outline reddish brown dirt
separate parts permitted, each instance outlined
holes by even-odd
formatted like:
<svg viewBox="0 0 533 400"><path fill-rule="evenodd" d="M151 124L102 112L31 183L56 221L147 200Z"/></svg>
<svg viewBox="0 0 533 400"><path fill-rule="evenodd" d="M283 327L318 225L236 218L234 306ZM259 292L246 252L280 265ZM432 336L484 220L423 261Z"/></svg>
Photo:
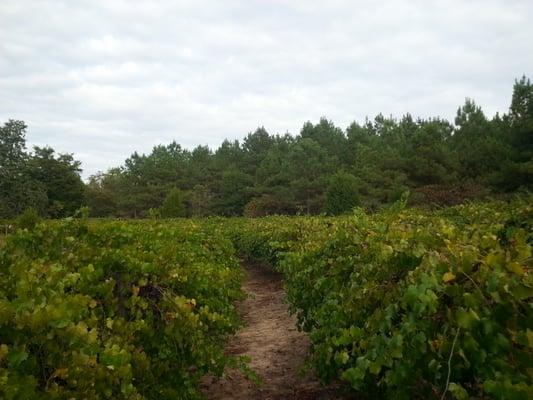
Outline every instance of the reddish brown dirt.
<svg viewBox="0 0 533 400"><path fill-rule="evenodd" d="M325 400L342 398L333 387L323 387L314 376L308 374L304 376L301 372L308 355L309 341L305 334L297 330L295 317L288 314L287 305L283 301L284 295L280 275L259 266L247 266L244 288L249 297L238 306L245 322L245 327L238 332L230 342L227 349L228 353L238 356L247 354L251 359L250 366L261 378L263 384L257 385L247 379L240 371L234 370L227 371L226 376L219 380L208 378L204 383L203 391L206 398L211 400L242 399L257 399L268 400L295 399L305 400L316 399Z"/></svg>

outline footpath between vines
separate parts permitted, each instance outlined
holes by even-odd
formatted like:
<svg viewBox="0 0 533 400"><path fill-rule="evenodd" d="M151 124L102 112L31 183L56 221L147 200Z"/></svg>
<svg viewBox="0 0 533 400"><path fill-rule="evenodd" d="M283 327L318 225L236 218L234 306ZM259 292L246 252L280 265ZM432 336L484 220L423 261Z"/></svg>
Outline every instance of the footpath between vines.
<svg viewBox="0 0 533 400"><path fill-rule="evenodd" d="M323 387L311 372L303 372L310 344L306 334L296 328L296 318L288 313L287 306L283 301L284 295L280 274L256 265L245 266L246 276L243 288L248 296L239 306L239 310L246 324L228 344L227 352L235 356L247 356L251 358L250 368L257 373L262 382L258 385L250 381L239 370L231 370L220 380L210 377L204 381L203 390L206 397L211 400L240 399L262 399L266 400L289 399L326 399L342 399L336 387Z"/></svg>

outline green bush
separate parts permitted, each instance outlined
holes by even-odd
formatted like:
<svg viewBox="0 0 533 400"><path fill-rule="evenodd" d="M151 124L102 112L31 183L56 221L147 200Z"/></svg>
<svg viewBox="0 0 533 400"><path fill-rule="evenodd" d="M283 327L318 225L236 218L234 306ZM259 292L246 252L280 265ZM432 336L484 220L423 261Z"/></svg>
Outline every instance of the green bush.
<svg viewBox="0 0 533 400"><path fill-rule="evenodd" d="M359 210L354 215L332 219L316 218L268 218L243 224L235 241L237 247L267 261L275 261L284 278L288 301L302 328L309 333L312 343L312 361L319 376L326 382L340 378L352 387L361 398L402 399L478 398L527 400L533 397L533 328L532 233L533 209L531 197L509 203L470 204L435 212L417 211L396 207L371 216Z"/></svg>
<svg viewBox="0 0 533 400"><path fill-rule="evenodd" d="M283 273L290 309L297 314L300 327L310 334L314 370L326 382L341 378L363 399L528 399L533 397L533 282L531 277L533 234L533 203L528 195L509 202L475 203L431 212L404 208L405 202L371 216L356 208L351 215L339 217L283 217L168 221L112 222L77 219L49 222L7 236L0 245L0 399L56 399L79 398L149 399L198 398L198 382L205 373L221 374L229 360L223 353L224 339L238 328L234 301L242 297L240 286L241 273L234 251L251 260L271 264Z"/></svg>
<svg viewBox="0 0 533 400"><path fill-rule="evenodd" d="M167 195L160 209L161 216L165 218L171 218L184 217L186 212L185 201L184 195L180 189L174 187Z"/></svg>
<svg viewBox="0 0 533 400"><path fill-rule="evenodd" d="M349 173L340 172L333 175L330 179L329 184L326 192L326 196L324 210L328 215L339 215L347 212L353 209L359 203L358 186L357 178Z"/></svg>
<svg viewBox="0 0 533 400"><path fill-rule="evenodd" d="M243 297L240 288L241 270L234 256L232 244L222 237L216 226L198 226L191 222L170 223L144 222L89 222L74 219L65 221L54 221L38 225L33 231L19 230L0 244L0 399L199 399L198 382L205 373L221 374L225 365L231 361L223 352L225 338L239 327L233 302Z"/></svg>
<svg viewBox="0 0 533 400"><path fill-rule="evenodd" d="M42 220L38 213L34 208L28 208L24 211L16 218L15 223L16 227L22 229L26 229L33 230L37 224Z"/></svg>

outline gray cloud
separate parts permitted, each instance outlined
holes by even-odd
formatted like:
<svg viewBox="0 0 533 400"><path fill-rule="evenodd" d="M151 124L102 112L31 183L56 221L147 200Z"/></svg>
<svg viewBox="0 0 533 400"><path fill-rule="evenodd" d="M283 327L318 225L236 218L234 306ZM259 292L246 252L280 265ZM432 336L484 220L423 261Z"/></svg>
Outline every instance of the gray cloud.
<svg viewBox="0 0 533 400"><path fill-rule="evenodd" d="M361 121L380 112L399 117L408 111L420 117L437 116L452 118L465 97L473 97L489 115L507 110L514 78L533 72L533 4L530 0L440 1L281 1L112 1L108 0L46 1L3 0L0 4L0 122L14 117L28 122L28 145L50 145L61 152L72 152L83 162L84 176L118 165L135 150L147 153L154 145L175 140L189 149L199 144L217 147L224 138L240 138L262 124L272 133L297 133L304 122L326 116L344 128L353 120Z"/></svg>

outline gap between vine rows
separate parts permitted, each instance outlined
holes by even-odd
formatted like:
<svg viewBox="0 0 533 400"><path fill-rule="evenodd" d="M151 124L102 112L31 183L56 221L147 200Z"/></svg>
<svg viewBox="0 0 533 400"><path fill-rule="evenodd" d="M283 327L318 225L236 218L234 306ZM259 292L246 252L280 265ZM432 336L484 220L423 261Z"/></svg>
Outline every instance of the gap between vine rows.
<svg viewBox="0 0 533 400"><path fill-rule="evenodd" d="M250 399L271 400L292 399L307 400L316 399L321 400L348 399L341 396L336 386L323 387L312 373L301 374L309 352L310 342L305 333L298 331L295 317L290 315L284 301L284 292L280 274L258 265L245 265L246 278L243 287L248 296L239 305L239 310L246 325L230 340L227 349L228 354L239 356L248 355L251 359L250 366L259 376L263 383L259 386L250 381L238 370L227 371L226 376L219 380L209 376L203 383L203 392L208 400Z"/></svg>

